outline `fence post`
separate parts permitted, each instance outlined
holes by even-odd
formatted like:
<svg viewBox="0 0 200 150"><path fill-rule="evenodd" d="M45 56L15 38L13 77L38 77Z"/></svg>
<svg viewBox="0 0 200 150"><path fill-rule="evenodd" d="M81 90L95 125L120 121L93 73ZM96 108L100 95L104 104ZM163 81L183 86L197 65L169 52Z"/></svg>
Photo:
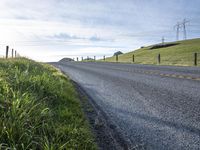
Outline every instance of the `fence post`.
<svg viewBox="0 0 200 150"><path fill-rule="evenodd" d="M81 57L81 58L83 62L83 57Z"/></svg>
<svg viewBox="0 0 200 150"><path fill-rule="evenodd" d="M12 59L14 56L14 49L12 49Z"/></svg>
<svg viewBox="0 0 200 150"><path fill-rule="evenodd" d="M96 61L96 56L94 56L94 61Z"/></svg>
<svg viewBox="0 0 200 150"><path fill-rule="evenodd" d="M17 51L15 49L15 59L17 56Z"/></svg>
<svg viewBox="0 0 200 150"><path fill-rule="evenodd" d="M103 60L105 61L105 56L104 54Z"/></svg>
<svg viewBox="0 0 200 150"><path fill-rule="evenodd" d="M77 61L79 61L78 57L77 56Z"/></svg>
<svg viewBox="0 0 200 150"><path fill-rule="evenodd" d="M132 58L133 64L135 61L134 54L133 53Z"/></svg>
<svg viewBox="0 0 200 150"><path fill-rule="evenodd" d="M6 46L6 59L8 59L9 46Z"/></svg>
<svg viewBox="0 0 200 150"><path fill-rule="evenodd" d="M197 53L194 53L194 65L197 66Z"/></svg>
<svg viewBox="0 0 200 150"><path fill-rule="evenodd" d="M118 55L116 55L116 62L118 62Z"/></svg>
<svg viewBox="0 0 200 150"><path fill-rule="evenodd" d="M158 64L162 63L161 62L161 56L162 55L158 54Z"/></svg>

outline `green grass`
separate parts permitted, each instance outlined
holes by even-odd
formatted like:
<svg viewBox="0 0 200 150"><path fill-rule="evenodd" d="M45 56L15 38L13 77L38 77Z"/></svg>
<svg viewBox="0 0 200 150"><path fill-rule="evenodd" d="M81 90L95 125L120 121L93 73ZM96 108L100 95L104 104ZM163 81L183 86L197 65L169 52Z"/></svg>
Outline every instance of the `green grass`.
<svg viewBox="0 0 200 150"><path fill-rule="evenodd" d="M119 56L118 60L120 61L118 62L132 63L132 56L134 53L135 59L135 63L144 64L157 64L157 56L160 52L161 58L161 65L172 65L189 66L193 66L194 64L194 53L197 52L198 54L198 66L200 66L200 39L191 39L193 40L189 40L174 42L175 43L179 43L179 44L174 46L162 48L154 49L150 50L151 46L150 46L143 48L127 53L120 55ZM111 62L115 62L117 58L113 57L108 57L110 58L106 58L106 61Z"/></svg>
<svg viewBox="0 0 200 150"><path fill-rule="evenodd" d="M27 59L22 58L20 59L0 59L0 137L0 149L21 149L19 150L32 149L54 150L63 149L78 149L82 150L87 149L97 149L93 136L90 131L88 122L87 122L81 109L80 102L77 94L69 79L60 72L50 65L38 63Z"/></svg>

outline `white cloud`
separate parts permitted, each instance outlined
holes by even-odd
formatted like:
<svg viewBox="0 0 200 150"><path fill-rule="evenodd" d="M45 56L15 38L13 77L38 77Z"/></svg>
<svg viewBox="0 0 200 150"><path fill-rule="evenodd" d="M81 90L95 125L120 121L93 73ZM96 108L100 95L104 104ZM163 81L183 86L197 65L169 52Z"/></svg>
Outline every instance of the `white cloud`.
<svg viewBox="0 0 200 150"><path fill-rule="evenodd" d="M177 0L169 1L163 1L161 6L159 0L154 0L150 1L144 0L127 0L123 1L119 0L100 0L33 0L1 0L0 5L0 43L2 47L10 44L10 47L14 47L23 55L29 56L34 59L43 61L50 60L57 60L62 55L92 55L97 54L101 55L105 54L109 55L118 49L125 52L132 50L141 46L154 43L159 42L162 36L164 36L169 40L173 40L173 26L177 21L182 19L185 17L191 17L195 20L198 20L199 7L198 2L194 0L194 4L190 3L186 0L181 1ZM61 38L57 37L62 34L66 35ZM193 34L192 37L198 36L197 34ZM4 53L2 49L0 54Z"/></svg>

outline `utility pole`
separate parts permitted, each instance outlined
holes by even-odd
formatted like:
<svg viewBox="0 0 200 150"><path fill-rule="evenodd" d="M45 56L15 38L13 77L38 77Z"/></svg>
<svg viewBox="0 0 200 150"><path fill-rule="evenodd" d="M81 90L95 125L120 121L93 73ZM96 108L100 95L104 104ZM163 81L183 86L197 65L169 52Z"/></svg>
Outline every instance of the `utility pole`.
<svg viewBox="0 0 200 150"><path fill-rule="evenodd" d="M162 39L162 43L164 46L165 39L163 35Z"/></svg>
<svg viewBox="0 0 200 150"><path fill-rule="evenodd" d="M183 26L183 31L185 41L187 38L186 25L186 24L190 22L188 21L185 19L184 19L182 24Z"/></svg>

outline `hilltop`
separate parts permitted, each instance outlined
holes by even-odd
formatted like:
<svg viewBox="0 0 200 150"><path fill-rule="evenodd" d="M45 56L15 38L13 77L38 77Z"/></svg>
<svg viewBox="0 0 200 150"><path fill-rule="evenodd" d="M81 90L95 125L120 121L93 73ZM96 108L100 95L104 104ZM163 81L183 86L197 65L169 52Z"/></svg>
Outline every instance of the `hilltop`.
<svg viewBox="0 0 200 150"><path fill-rule="evenodd" d="M157 58L159 53L161 57L161 65L174 65L189 66L193 66L194 62L194 53L198 53L198 62L200 62L200 38L196 39L193 39L181 41L166 43L165 42L165 46L162 46L162 44L157 44L145 47L143 47L134 51L129 52L121 55L119 55L118 62L122 62L131 63L133 62L133 54L134 56L134 63L145 64L157 64ZM107 58L106 57L106 61L113 62L117 61L116 60L115 56Z"/></svg>

